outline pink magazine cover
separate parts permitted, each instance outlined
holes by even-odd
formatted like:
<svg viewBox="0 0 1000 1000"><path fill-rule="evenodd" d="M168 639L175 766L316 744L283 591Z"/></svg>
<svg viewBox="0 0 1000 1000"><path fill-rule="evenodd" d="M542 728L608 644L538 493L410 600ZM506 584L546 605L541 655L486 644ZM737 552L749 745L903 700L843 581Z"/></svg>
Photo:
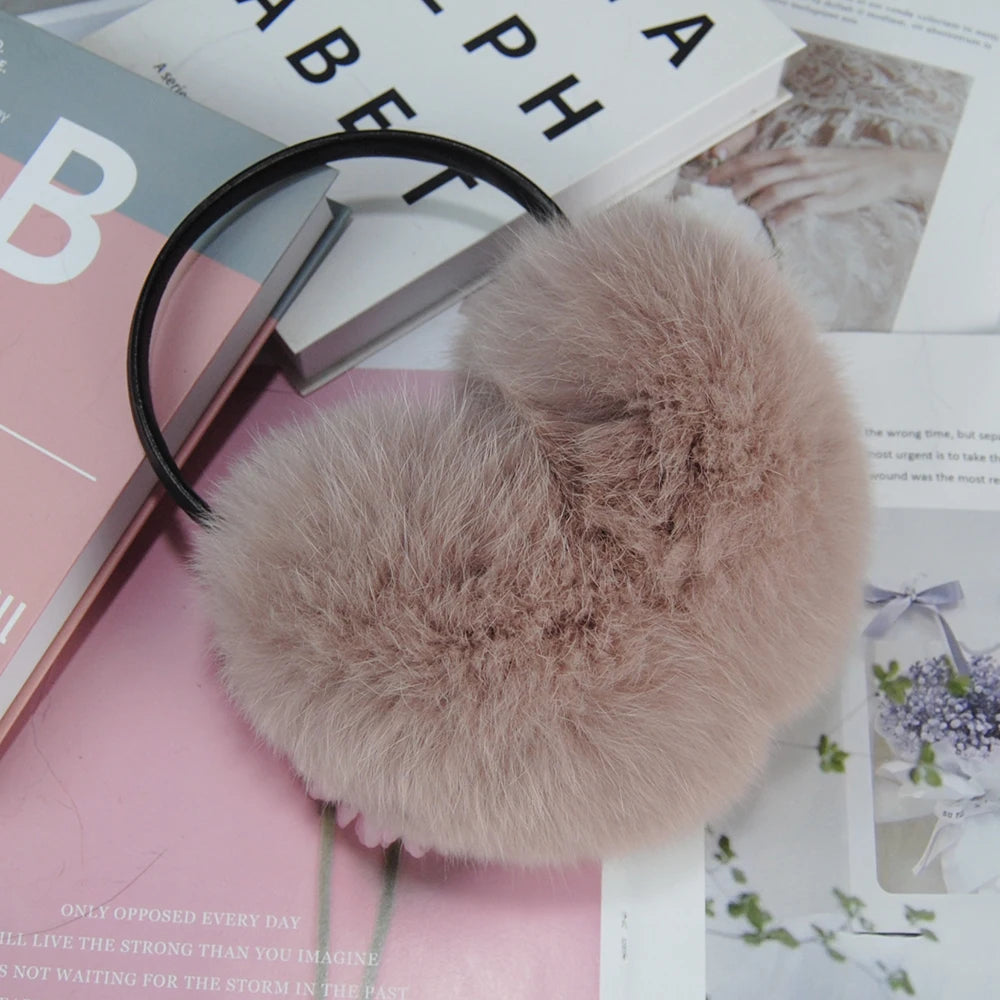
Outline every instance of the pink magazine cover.
<svg viewBox="0 0 1000 1000"><path fill-rule="evenodd" d="M145 501L132 521L122 534L53 639L27 679L21 686L0 723L0 754L30 707L32 700L52 669L58 669L61 653L76 629L82 622L123 556L159 502L161 492L158 488ZM177 452L177 461L184 463L211 424L274 330L274 320L269 320L257 333L249 348L238 362Z"/></svg>
<svg viewBox="0 0 1000 1000"><path fill-rule="evenodd" d="M3 521L0 525L0 550L3 554L3 604L7 613L0 621L0 668L9 662L70 567L141 462L142 455L131 426L123 370L125 340L136 293L163 237L122 216L111 214L102 219L103 249L82 277L59 285L34 285L0 269L0 293L6 318L0 336L0 461L4 470ZM176 411L196 372L203 370L257 289L256 282L207 258L198 259L198 281L214 291L203 295L202 307L185 316L184 368L165 369L160 388L161 411L166 419ZM18 241L40 255L55 254L64 236L56 217L33 212L18 230ZM9 187L20 167L0 155L0 186Z"/></svg>
<svg viewBox="0 0 1000 1000"><path fill-rule="evenodd" d="M146 498L153 483L131 425L123 371L130 318L146 273L170 230L203 196L240 168L277 148L276 143L7 15L0 14L0 300L0 650L0 738L14 722L13 704L22 705L57 635ZM332 216L324 197L333 175L320 172L283 193L278 206L257 206L192 254L170 298L161 323L172 330L169 347L155 346L157 406L175 444L186 436L265 321L277 295Z"/></svg>
<svg viewBox="0 0 1000 1000"><path fill-rule="evenodd" d="M188 526L182 514L161 506L97 603L99 612L72 644L70 660L0 759L0 995L38 1000L212 995L350 997L389 1000L474 997L479 1000L549 997L598 998L602 870L596 865L557 871L512 870L401 855L361 846L352 827L342 830L311 800L285 764L259 743L220 690L196 585L185 566ZM360 393L442 376L356 369L303 401L279 375L241 386L209 437L217 441L238 422L222 450L210 460L199 482L210 499L212 479L266 427Z"/></svg>

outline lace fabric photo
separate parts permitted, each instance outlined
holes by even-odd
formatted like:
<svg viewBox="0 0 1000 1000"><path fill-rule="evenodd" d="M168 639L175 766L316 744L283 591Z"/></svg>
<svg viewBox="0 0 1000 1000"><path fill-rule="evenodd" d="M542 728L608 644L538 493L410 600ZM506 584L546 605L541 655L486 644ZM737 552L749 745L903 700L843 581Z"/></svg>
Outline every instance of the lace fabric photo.
<svg viewBox="0 0 1000 1000"><path fill-rule="evenodd" d="M761 215L716 180L718 162L706 156L692 162L667 183L670 196L695 198L715 217L725 216L775 250L806 296L822 329L890 331L922 238L938 184L968 97L970 79L958 73L875 51L805 35L806 47L789 61L783 82L792 95L788 102L734 139L746 144L729 151L730 173L744 157L776 150L795 150L783 165L782 181L806 191L820 183L838 187L836 201L824 192L805 193L793 215ZM850 155L825 163L818 151L894 151L904 155L879 158L869 170L854 170ZM762 170L754 200L770 195Z"/></svg>

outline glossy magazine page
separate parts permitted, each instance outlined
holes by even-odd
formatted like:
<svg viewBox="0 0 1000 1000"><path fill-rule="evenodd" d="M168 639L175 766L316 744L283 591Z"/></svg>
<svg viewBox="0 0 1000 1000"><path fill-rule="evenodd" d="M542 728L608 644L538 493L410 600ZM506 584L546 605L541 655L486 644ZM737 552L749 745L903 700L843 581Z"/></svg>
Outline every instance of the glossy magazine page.
<svg viewBox="0 0 1000 1000"><path fill-rule="evenodd" d="M696 1000L705 994L699 839L602 866L533 870L476 865L364 846L353 823L342 830L308 795L286 765L263 747L223 695L196 584L185 561L190 528L180 515L161 508L108 589L53 684L0 761L0 992L35 999L214 994L389 998L399 1000L460 996L502 1000L543 995L624 1000L671 981L678 997ZM253 372L220 417L202 452L202 464L222 440L199 484L211 496L211 481L265 429L364 393L431 388L446 376L434 369L445 325L406 349L425 359L422 371L399 354L381 356L372 368L355 370L304 400L281 378ZM663 949L662 933L668 928L682 949Z"/></svg>
<svg viewBox="0 0 1000 1000"><path fill-rule="evenodd" d="M866 593L859 595L856 636L840 682L811 714L778 735L770 764L754 794L714 826L706 837L707 993L715 1000L917 996L926 1000L993 995L1000 965L993 942L1000 911L1000 858L997 790L1000 580L994 556L1000 535L1000 443L998 396L1000 343L994 335L832 333L827 342L840 360L857 399L868 447L877 510Z"/></svg>
<svg viewBox="0 0 1000 1000"><path fill-rule="evenodd" d="M598 995L601 868L538 872L469 867L429 856L419 859L367 848L312 801L284 764L262 748L220 691L198 596L184 559L185 525L161 512L109 592L99 619L83 637L51 690L0 761L4 816L0 836L0 973L3 991L38 998L159 996L166 990L249 995L380 997L410 1000L455 993L497 998L538 994ZM232 443L237 448L271 420L288 418L298 398L284 382L268 382ZM371 377L337 385L339 394L371 388Z"/></svg>

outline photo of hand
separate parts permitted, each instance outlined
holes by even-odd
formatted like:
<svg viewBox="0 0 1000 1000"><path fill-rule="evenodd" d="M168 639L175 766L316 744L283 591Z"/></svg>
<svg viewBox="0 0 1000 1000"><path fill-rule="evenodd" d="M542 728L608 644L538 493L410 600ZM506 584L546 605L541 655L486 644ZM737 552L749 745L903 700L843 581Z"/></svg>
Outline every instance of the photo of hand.
<svg viewBox="0 0 1000 1000"><path fill-rule="evenodd" d="M852 148L805 146L740 153L710 170L707 178L710 184L729 185L736 199L745 203L768 222L781 223L803 214L834 215L854 211L887 199L926 208L933 200L946 160L946 153L889 148Z"/></svg>
<svg viewBox="0 0 1000 1000"><path fill-rule="evenodd" d="M727 213L744 231L763 228L768 244L800 286L823 330L891 330L968 97L969 79L961 74L870 50L804 35L807 47L789 61L783 81L791 99L763 119L736 132L681 170L670 196L696 198L716 216Z"/></svg>

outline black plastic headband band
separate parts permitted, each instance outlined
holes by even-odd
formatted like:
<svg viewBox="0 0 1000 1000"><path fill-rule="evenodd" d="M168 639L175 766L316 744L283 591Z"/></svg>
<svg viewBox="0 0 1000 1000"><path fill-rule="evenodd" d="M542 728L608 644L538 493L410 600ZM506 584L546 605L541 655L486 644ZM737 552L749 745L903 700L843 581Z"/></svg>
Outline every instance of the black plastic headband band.
<svg viewBox="0 0 1000 1000"><path fill-rule="evenodd" d="M216 189L188 214L167 240L153 264L142 289L133 316L128 347L128 387L133 418L140 441L153 468L166 490L192 519L205 525L211 518L211 508L185 480L170 453L153 410L149 368L151 340L156 315L171 276L198 239L230 211L270 187L328 163L346 159L377 157L415 160L443 166L490 184L513 199L534 217L542 221L565 218L555 201L512 166L473 146L429 134L399 130L381 130L331 134L289 146L253 164Z"/></svg>

